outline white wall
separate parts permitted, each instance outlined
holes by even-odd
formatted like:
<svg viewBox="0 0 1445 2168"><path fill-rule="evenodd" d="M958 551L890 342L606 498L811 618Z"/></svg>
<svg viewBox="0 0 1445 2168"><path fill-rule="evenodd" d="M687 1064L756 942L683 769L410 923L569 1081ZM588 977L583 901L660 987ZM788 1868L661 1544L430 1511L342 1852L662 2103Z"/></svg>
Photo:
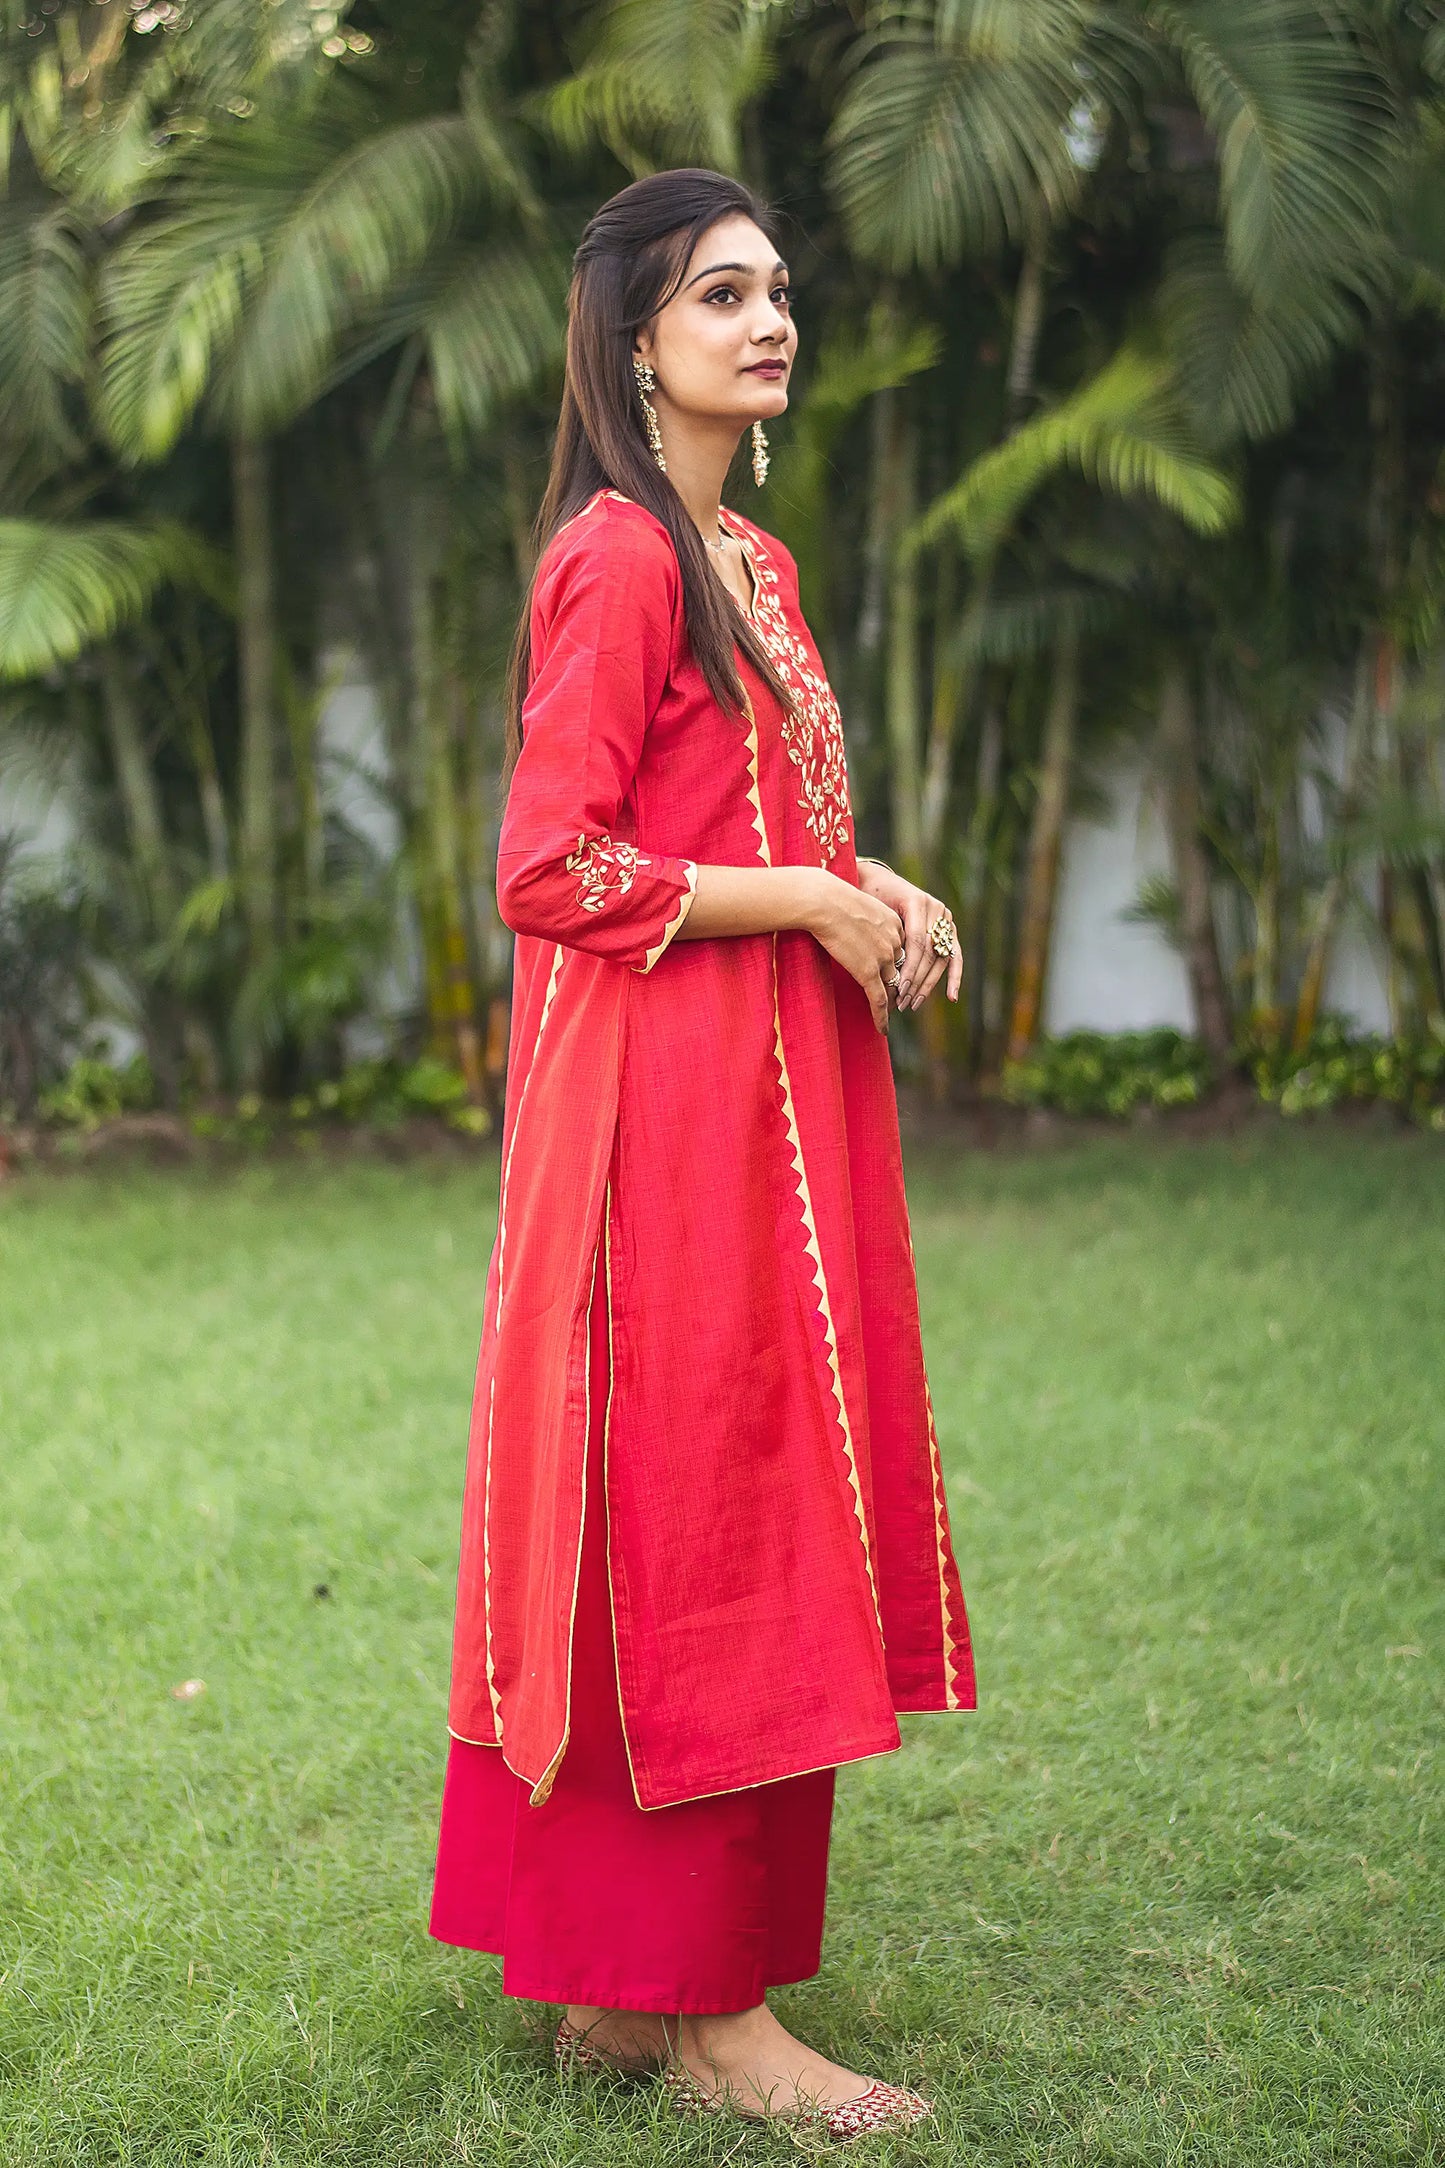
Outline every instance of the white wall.
<svg viewBox="0 0 1445 2168"><path fill-rule="evenodd" d="M1369 919L1352 901L1340 921L1332 947L1323 1000L1324 1008L1350 1017L1358 1030L1387 1034L1391 1029L1388 996L1378 936ZM1322 717L1318 765L1339 784L1344 772L1348 716L1340 707ZM1308 838L1319 839L1326 825L1322 793L1314 777L1305 772L1300 781L1301 830ZM1371 860L1355 867L1355 881L1366 896L1375 894L1378 877L1378 865Z"/></svg>
<svg viewBox="0 0 1445 2168"><path fill-rule="evenodd" d="M322 786L325 803L384 857L393 856L400 840L397 816L383 786L387 771L386 745L377 699L353 651L339 646L326 652L322 664L323 680L328 688L322 703L318 736L322 767Z"/></svg>
<svg viewBox="0 0 1445 2168"><path fill-rule="evenodd" d="M1170 873L1167 841L1156 805L1144 785L1143 760L1136 752L1122 751L1101 762L1090 777L1110 805L1104 820L1073 819L1066 828L1060 873L1060 887L1044 1004L1044 1027L1051 1035L1078 1029L1116 1031L1168 1026L1193 1031L1193 1005L1183 960L1153 924L1132 924L1121 918L1147 876ZM1360 1031L1388 1032L1390 1025L1384 977L1368 925L1350 911L1338 929L1325 990L1325 1007L1348 1015ZM1326 732L1326 757L1337 773L1343 742L1341 725ZM1306 823L1319 818L1317 797L1306 784Z"/></svg>
<svg viewBox="0 0 1445 2168"><path fill-rule="evenodd" d="M1119 755L1102 765L1092 778L1110 803L1107 821L1071 820L1066 828L1060 872L1060 885L1044 1002L1044 1028L1052 1035L1078 1029L1116 1031L1171 1026L1190 1032L1194 1027L1193 1006L1183 961L1153 924L1129 924L1121 916L1149 875L1170 873L1167 841L1154 806L1144 792L1142 766L1137 756Z"/></svg>

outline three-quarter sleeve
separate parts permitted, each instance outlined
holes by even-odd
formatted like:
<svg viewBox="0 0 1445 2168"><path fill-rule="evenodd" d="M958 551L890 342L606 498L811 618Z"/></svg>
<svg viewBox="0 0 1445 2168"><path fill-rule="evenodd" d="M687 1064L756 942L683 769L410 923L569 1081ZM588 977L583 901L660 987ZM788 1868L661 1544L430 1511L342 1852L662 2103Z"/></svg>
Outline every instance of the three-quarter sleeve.
<svg viewBox="0 0 1445 2168"><path fill-rule="evenodd" d="M682 924L696 891L697 865L616 833L635 816L628 802L648 724L663 693L670 662L679 579L671 544L660 524L617 510L604 498L554 538L535 586L532 621L533 676L522 708L522 747L514 769L499 837L496 892L499 914L511 930L579 948L644 973L652 969Z"/></svg>

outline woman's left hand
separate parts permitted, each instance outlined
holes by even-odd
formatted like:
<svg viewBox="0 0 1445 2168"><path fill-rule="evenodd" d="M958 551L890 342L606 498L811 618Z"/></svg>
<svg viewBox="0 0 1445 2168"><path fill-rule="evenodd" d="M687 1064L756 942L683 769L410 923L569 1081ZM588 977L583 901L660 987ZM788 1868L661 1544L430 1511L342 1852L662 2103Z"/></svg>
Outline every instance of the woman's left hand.
<svg viewBox="0 0 1445 2168"><path fill-rule="evenodd" d="M945 975L948 1000L957 1001L962 982L963 960L957 941L952 956L939 956L932 947L930 927L940 914L949 915L945 903L879 862L871 859L858 861L859 886L895 910L902 921L905 935L905 957L899 972L899 986L889 988L898 1008L914 1010L921 1006Z"/></svg>

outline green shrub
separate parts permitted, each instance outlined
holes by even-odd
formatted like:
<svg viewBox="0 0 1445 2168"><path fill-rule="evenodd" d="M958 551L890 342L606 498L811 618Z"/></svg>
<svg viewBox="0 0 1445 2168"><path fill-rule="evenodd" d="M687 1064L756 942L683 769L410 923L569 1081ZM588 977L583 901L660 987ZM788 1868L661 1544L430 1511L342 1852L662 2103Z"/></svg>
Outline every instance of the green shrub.
<svg viewBox="0 0 1445 2168"><path fill-rule="evenodd" d="M1174 1029L1119 1033L1078 1031L1041 1041L1026 1061L1005 1064L1001 1082L1002 1096L1015 1106L1047 1108L1073 1115L1126 1116L1141 1106L1164 1108L1193 1103L1201 1097L1211 1078L1210 1063L1201 1045Z"/></svg>
<svg viewBox="0 0 1445 2168"><path fill-rule="evenodd" d="M121 1066L91 1056L75 1059L59 1082L40 1094L38 1105L42 1121L57 1127L88 1131L123 1114L150 1110L156 1103L155 1081L149 1063L141 1054Z"/></svg>
<svg viewBox="0 0 1445 2168"><path fill-rule="evenodd" d="M1344 1019L1326 1016L1302 1053L1252 1034L1239 1041L1234 1058L1239 1069L1250 1076L1261 1099L1289 1117L1326 1110L1347 1102L1373 1102L1392 1106L1429 1127L1445 1132L1445 1036L1429 1034L1394 1041L1377 1035L1352 1035ZM1173 1030L1114 1034L1080 1031L1041 1041L1026 1061L1005 1065L1001 1093L1012 1104L1078 1115L1127 1116L1139 1107L1167 1108L1199 1100L1212 1082L1211 1064L1199 1042Z"/></svg>
<svg viewBox="0 0 1445 2168"><path fill-rule="evenodd" d="M428 1114L467 1136L491 1136L492 1118L483 1107L469 1105L464 1077L448 1063L425 1055L417 1062L361 1061L286 1101L286 1106L268 1106L253 1092L238 1100L231 1117L208 1117L203 1131L200 1116L194 1124L201 1133L228 1139L245 1129L245 1140L272 1132L285 1122L303 1137L323 1123L388 1131L418 1114Z"/></svg>
<svg viewBox="0 0 1445 2168"><path fill-rule="evenodd" d="M188 1118L194 1135L223 1144L262 1148L287 1127L302 1139L319 1125L393 1127L417 1115L438 1118L460 1133L483 1138L494 1126L488 1110L468 1103L465 1081L457 1070L432 1056L410 1063L382 1059L359 1063L284 1102L267 1101L257 1092L242 1093L229 1106L197 1108ZM86 1133L123 1114L149 1110L157 1103L153 1076L145 1057L139 1056L122 1066L87 1056L74 1061L62 1079L40 1097L39 1110L45 1123L67 1132Z"/></svg>
<svg viewBox="0 0 1445 2168"><path fill-rule="evenodd" d="M403 1071L400 1082L401 1095L409 1109L424 1113L447 1114L466 1102L467 1095L464 1080L456 1070L435 1058L423 1058Z"/></svg>
<svg viewBox="0 0 1445 2168"><path fill-rule="evenodd" d="M1390 1104L1430 1127L1445 1131L1445 1037L1427 1034L1393 1040L1379 1035L1351 1035L1341 1018L1325 1017L1303 1052L1257 1044L1244 1048L1259 1095L1288 1115L1327 1110L1349 1101Z"/></svg>
<svg viewBox="0 0 1445 2168"><path fill-rule="evenodd" d="M458 1071L434 1057L425 1057L411 1064L381 1059L352 1064L339 1078L321 1083L311 1094L303 1116L299 1102L293 1102L293 1115L303 1120L315 1114L347 1123L365 1122L390 1127L415 1114L441 1115L457 1126L474 1126L459 1117L476 1115L479 1110L468 1108L465 1082Z"/></svg>

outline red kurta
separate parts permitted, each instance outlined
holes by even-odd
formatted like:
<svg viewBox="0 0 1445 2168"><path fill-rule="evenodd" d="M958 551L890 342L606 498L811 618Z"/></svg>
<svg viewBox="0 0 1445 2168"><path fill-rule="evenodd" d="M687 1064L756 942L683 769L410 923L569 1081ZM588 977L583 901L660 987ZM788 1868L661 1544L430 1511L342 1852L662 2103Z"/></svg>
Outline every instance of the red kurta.
<svg viewBox="0 0 1445 2168"><path fill-rule="evenodd" d="M789 715L744 662L751 718L728 717L713 699L686 646L678 566L665 528L636 503L606 489L551 540L539 572L532 609L533 675L498 849L498 909L518 935L498 1231L488 1276L464 1505L450 1716L457 1737L500 1746L509 1767L545 1799L565 1749L589 1423L588 1300L600 1244L610 1320L610 1377L602 1428L611 1604L624 1732L637 1804L657 1808L895 1749L898 1711L973 1707L973 1668L924 1369L891 1064L864 993L806 931L676 942L702 864L812 864L857 881L840 716L798 606L796 568L782 544L728 512L754 573L753 619L796 700Z"/></svg>

